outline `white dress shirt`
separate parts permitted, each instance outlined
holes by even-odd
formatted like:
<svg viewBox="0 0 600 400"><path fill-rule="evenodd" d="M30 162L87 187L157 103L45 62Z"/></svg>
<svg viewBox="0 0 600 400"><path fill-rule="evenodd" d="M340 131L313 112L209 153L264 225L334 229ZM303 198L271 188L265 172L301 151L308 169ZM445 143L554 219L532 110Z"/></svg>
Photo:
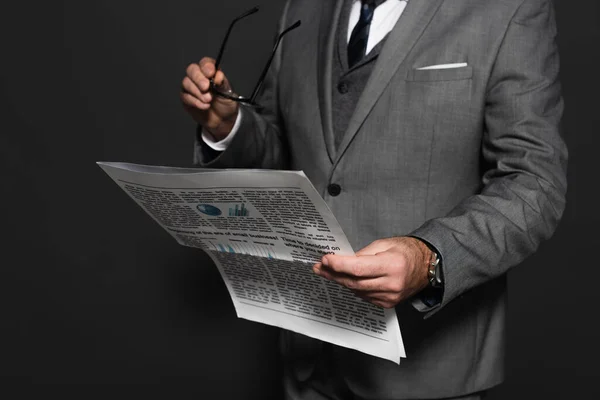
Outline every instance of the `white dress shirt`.
<svg viewBox="0 0 600 400"><path fill-rule="evenodd" d="M367 54L391 31L402 14L407 4L408 0L386 0L375 9L370 27L366 51ZM211 148L218 151L224 151L227 147L237 132L241 123L242 117L242 113L239 112L232 130L226 138L220 141L215 141L212 135L204 129L202 131L202 140ZM361 0L354 0L351 11L348 23L348 28L347 41L349 41L352 32L360 17Z"/></svg>

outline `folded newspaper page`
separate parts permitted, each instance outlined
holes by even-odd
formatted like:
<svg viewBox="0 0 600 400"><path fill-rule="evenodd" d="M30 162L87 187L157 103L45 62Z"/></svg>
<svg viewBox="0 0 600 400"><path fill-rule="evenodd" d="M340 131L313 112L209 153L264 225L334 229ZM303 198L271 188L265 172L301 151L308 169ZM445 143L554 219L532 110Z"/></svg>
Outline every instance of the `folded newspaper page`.
<svg viewBox="0 0 600 400"><path fill-rule="evenodd" d="M99 166L145 211L182 245L199 248L207 252L218 268L232 299L238 317L282 328L398 363L405 353L395 310L378 307L355 296L350 290L313 273L312 266L325 254L355 255L347 238L327 205L304 174L298 171L175 168L122 163L98 162Z"/></svg>

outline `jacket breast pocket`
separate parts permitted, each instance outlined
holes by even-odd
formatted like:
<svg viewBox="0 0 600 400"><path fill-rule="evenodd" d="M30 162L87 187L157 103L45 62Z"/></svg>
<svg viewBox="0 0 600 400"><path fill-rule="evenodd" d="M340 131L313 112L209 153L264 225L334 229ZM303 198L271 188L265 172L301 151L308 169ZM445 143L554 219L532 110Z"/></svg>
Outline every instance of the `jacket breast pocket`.
<svg viewBox="0 0 600 400"><path fill-rule="evenodd" d="M429 69L425 70L413 69L408 69L405 79L407 81L419 81L423 82L440 81L450 81L471 79L473 75L473 69L470 65L465 67L438 69Z"/></svg>

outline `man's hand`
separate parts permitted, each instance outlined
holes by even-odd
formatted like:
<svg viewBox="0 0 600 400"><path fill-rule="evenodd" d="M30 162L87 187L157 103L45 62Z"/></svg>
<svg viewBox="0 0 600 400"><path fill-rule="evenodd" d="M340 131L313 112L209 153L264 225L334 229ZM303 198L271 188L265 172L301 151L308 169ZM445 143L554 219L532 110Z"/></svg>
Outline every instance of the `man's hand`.
<svg viewBox="0 0 600 400"><path fill-rule="evenodd" d="M352 256L325 255L320 263L314 264L313 269L315 273L349 288L358 296L376 305L386 308L391 308L416 294L428 285L428 266L432 253L430 249L420 240L409 237L395 237L375 241Z"/></svg>
<svg viewBox="0 0 600 400"><path fill-rule="evenodd" d="M210 80L213 79L215 85L224 90L230 89L231 87L223 72L215 70L215 61L211 58L205 57L197 64L193 63L188 66L186 72L186 76L182 82L182 87L180 95L185 110L191 115L193 119L214 136L217 141L224 139L231 131L235 123L237 116L239 106L237 102L217 96L214 96L210 89Z"/></svg>

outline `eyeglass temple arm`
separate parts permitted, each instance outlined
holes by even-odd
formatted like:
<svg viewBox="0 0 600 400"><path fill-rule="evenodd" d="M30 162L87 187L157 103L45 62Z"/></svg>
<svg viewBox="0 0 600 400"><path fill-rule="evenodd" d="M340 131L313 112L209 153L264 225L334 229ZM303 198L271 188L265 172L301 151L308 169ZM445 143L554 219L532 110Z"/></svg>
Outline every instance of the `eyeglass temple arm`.
<svg viewBox="0 0 600 400"><path fill-rule="evenodd" d="M254 89L250 98L250 103L254 103L256 97L263 83L270 66L275 55L278 47L281 40L285 34L301 25L301 21L299 20L292 25L280 33L274 46L271 54L269 59L266 64L263 70L256 86Z"/></svg>
<svg viewBox="0 0 600 400"><path fill-rule="evenodd" d="M215 71L218 71L221 59L229 36L232 30L234 25L240 20L259 11L259 7L254 7L247 11L233 20L230 24L228 30L222 43L215 63Z"/></svg>

